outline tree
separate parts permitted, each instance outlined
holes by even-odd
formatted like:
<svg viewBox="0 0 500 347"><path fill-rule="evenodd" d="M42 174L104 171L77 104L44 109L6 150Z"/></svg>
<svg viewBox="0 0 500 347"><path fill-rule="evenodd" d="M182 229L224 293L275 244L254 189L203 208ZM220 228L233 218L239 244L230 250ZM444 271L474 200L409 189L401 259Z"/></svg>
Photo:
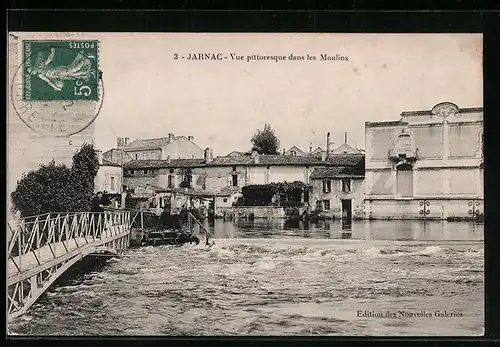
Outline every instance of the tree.
<svg viewBox="0 0 500 347"><path fill-rule="evenodd" d="M21 178L17 183L16 189L11 195L14 212L20 211L21 217L31 216L51 212L67 212L88 211L91 206L92 199L94 195L94 180L97 174L99 167L97 155L92 145L84 144L81 148L73 157L73 163L71 169L63 164L56 165L53 159L49 164L42 164L37 170L33 170L23 174Z"/></svg>
<svg viewBox="0 0 500 347"><path fill-rule="evenodd" d="M257 134L256 132L251 139L252 147L252 151L256 151L260 154L279 154L278 149L279 151L279 140L275 134L274 130L272 129L270 125L266 123L263 130L257 130Z"/></svg>

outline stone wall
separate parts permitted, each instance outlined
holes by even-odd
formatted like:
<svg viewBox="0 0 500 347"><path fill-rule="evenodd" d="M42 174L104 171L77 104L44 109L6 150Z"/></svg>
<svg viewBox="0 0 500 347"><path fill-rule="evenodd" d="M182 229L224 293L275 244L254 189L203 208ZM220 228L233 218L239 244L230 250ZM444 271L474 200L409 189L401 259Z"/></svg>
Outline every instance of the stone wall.
<svg viewBox="0 0 500 347"><path fill-rule="evenodd" d="M471 217L469 203L478 201L480 205L475 207L479 212L484 213L484 199L442 199L406 199L365 199L365 218L370 219L443 219L452 218L463 219ZM426 208L427 214L419 213L424 208L421 204L424 200L430 203Z"/></svg>
<svg viewBox="0 0 500 347"><path fill-rule="evenodd" d="M228 215L232 215L236 218L251 219L253 213L253 218L260 219L282 219L286 217L283 207L277 206L240 206L238 207L219 207L217 213L218 216L222 216L225 212Z"/></svg>
<svg viewBox="0 0 500 347"><path fill-rule="evenodd" d="M122 172L121 167L115 166L111 166L101 165L95 179L95 187L96 191L106 191L111 194L121 194L122 190ZM111 183L112 176L114 179L114 185L115 183L114 190Z"/></svg>

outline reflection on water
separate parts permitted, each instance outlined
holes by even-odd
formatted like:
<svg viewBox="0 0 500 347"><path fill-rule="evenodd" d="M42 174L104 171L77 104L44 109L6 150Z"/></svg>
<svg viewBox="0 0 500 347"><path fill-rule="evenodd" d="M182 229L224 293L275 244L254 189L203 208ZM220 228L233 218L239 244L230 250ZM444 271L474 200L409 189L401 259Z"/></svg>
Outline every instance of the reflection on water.
<svg viewBox="0 0 500 347"><path fill-rule="evenodd" d="M422 221L415 220L371 221L354 221L347 223L340 221L321 221L314 223L295 220L263 219L250 221L241 219L234 221L217 220L205 223L215 238L304 238L337 239L387 240L409 241L413 240L446 241L472 240L479 241L483 240L484 225L472 222Z"/></svg>

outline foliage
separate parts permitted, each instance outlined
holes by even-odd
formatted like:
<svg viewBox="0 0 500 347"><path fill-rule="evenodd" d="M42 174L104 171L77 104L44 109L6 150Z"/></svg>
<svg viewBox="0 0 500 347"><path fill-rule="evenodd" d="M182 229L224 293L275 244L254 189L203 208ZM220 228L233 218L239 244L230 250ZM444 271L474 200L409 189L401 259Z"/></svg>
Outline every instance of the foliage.
<svg viewBox="0 0 500 347"><path fill-rule="evenodd" d="M281 206L285 208L297 208L302 206L302 203L299 201L289 200L285 200L281 202L280 205Z"/></svg>
<svg viewBox="0 0 500 347"><path fill-rule="evenodd" d="M290 207L294 207L301 206L301 197L303 191L310 189L310 186L300 181L290 182L284 182L274 183L263 185L250 185L242 188L243 199L237 204L248 206L268 206L272 204L279 206ZM273 198L278 197L277 201L273 202Z"/></svg>
<svg viewBox="0 0 500 347"><path fill-rule="evenodd" d="M125 208L130 209L139 209L138 203L139 205L139 199L134 197L129 193L128 192L125 201Z"/></svg>
<svg viewBox="0 0 500 347"><path fill-rule="evenodd" d="M63 164L56 165L53 159L49 164L42 164L37 170L33 170L23 174L21 178L17 183L16 189L11 195L14 212L20 212L21 217L25 217L50 212L67 212L88 211L91 207L92 199L94 195L94 181L98 171L99 167L97 155L92 145L84 144L81 148L73 157L73 163L71 169Z"/></svg>
<svg viewBox="0 0 500 347"><path fill-rule="evenodd" d="M179 185L180 188L191 188L192 178L192 169L190 168L183 168L179 170L182 179L180 184Z"/></svg>
<svg viewBox="0 0 500 347"><path fill-rule="evenodd" d="M300 211L298 206L292 206L288 205L290 206L283 206L284 208L285 216L288 218L300 217Z"/></svg>
<svg viewBox="0 0 500 347"><path fill-rule="evenodd" d="M274 130L272 129L270 125L266 123L263 130L257 130L257 134L256 132L251 139L252 147L252 151L256 151L260 154L279 154L279 140L275 134Z"/></svg>

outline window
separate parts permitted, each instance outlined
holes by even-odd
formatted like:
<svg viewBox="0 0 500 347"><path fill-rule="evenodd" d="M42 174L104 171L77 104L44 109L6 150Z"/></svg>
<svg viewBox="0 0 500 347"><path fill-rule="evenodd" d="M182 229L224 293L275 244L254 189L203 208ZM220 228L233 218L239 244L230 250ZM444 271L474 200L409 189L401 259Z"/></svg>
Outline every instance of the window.
<svg viewBox="0 0 500 347"><path fill-rule="evenodd" d="M174 169L170 169L169 172L170 173L174 173Z"/></svg>
<svg viewBox="0 0 500 347"><path fill-rule="evenodd" d="M223 202L226 203L227 203L228 199L227 198L223 198Z"/></svg>
<svg viewBox="0 0 500 347"><path fill-rule="evenodd" d="M232 167L233 172L236 171L237 167L235 166Z"/></svg>
<svg viewBox="0 0 500 347"><path fill-rule="evenodd" d="M296 155L296 151L293 150L290 152L292 156L295 156Z"/></svg>
<svg viewBox="0 0 500 347"><path fill-rule="evenodd" d="M174 175L168 175L168 188L172 188L174 187L173 176Z"/></svg>
<svg viewBox="0 0 500 347"><path fill-rule="evenodd" d="M323 191L324 193L328 193L331 192L331 180L324 180L323 183Z"/></svg>
<svg viewBox="0 0 500 347"><path fill-rule="evenodd" d="M129 173L133 175L134 174L134 170L129 170Z"/></svg>
<svg viewBox="0 0 500 347"><path fill-rule="evenodd" d="M142 171L145 173L143 174L148 174L148 170L146 169Z"/></svg>
<svg viewBox="0 0 500 347"><path fill-rule="evenodd" d="M110 188L112 191L116 190L116 185L115 187L116 182L115 181L115 177L110 177Z"/></svg>
<svg viewBox="0 0 500 347"><path fill-rule="evenodd" d="M350 192L351 190L351 180L347 178L343 178L345 179L342 179L342 192Z"/></svg>
<svg viewBox="0 0 500 347"><path fill-rule="evenodd" d="M157 158L157 154L154 152L152 152L150 156L150 157L152 160L156 160Z"/></svg>
<svg viewBox="0 0 500 347"><path fill-rule="evenodd" d="M319 200L317 201L316 202L316 209L318 210L322 210L322 202L323 201Z"/></svg>
<svg viewBox="0 0 500 347"><path fill-rule="evenodd" d="M135 156L135 160L138 160L138 154L136 152Z"/></svg>
<svg viewBox="0 0 500 347"><path fill-rule="evenodd" d="M325 200L323 201L324 209L326 210L330 210L330 200Z"/></svg>
<svg viewBox="0 0 500 347"><path fill-rule="evenodd" d="M398 135L396 142L396 150L398 155L401 156L406 156L411 151L411 147L412 143L410 134L406 133L402 133Z"/></svg>
<svg viewBox="0 0 500 347"><path fill-rule="evenodd" d="M237 187L238 185L238 175L233 174L232 177L232 186Z"/></svg>
<svg viewBox="0 0 500 347"><path fill-rule="evenodd" d="M413 197L413 167L409 164L400 164L396 169L396 188L398 197Z"/></svg>

